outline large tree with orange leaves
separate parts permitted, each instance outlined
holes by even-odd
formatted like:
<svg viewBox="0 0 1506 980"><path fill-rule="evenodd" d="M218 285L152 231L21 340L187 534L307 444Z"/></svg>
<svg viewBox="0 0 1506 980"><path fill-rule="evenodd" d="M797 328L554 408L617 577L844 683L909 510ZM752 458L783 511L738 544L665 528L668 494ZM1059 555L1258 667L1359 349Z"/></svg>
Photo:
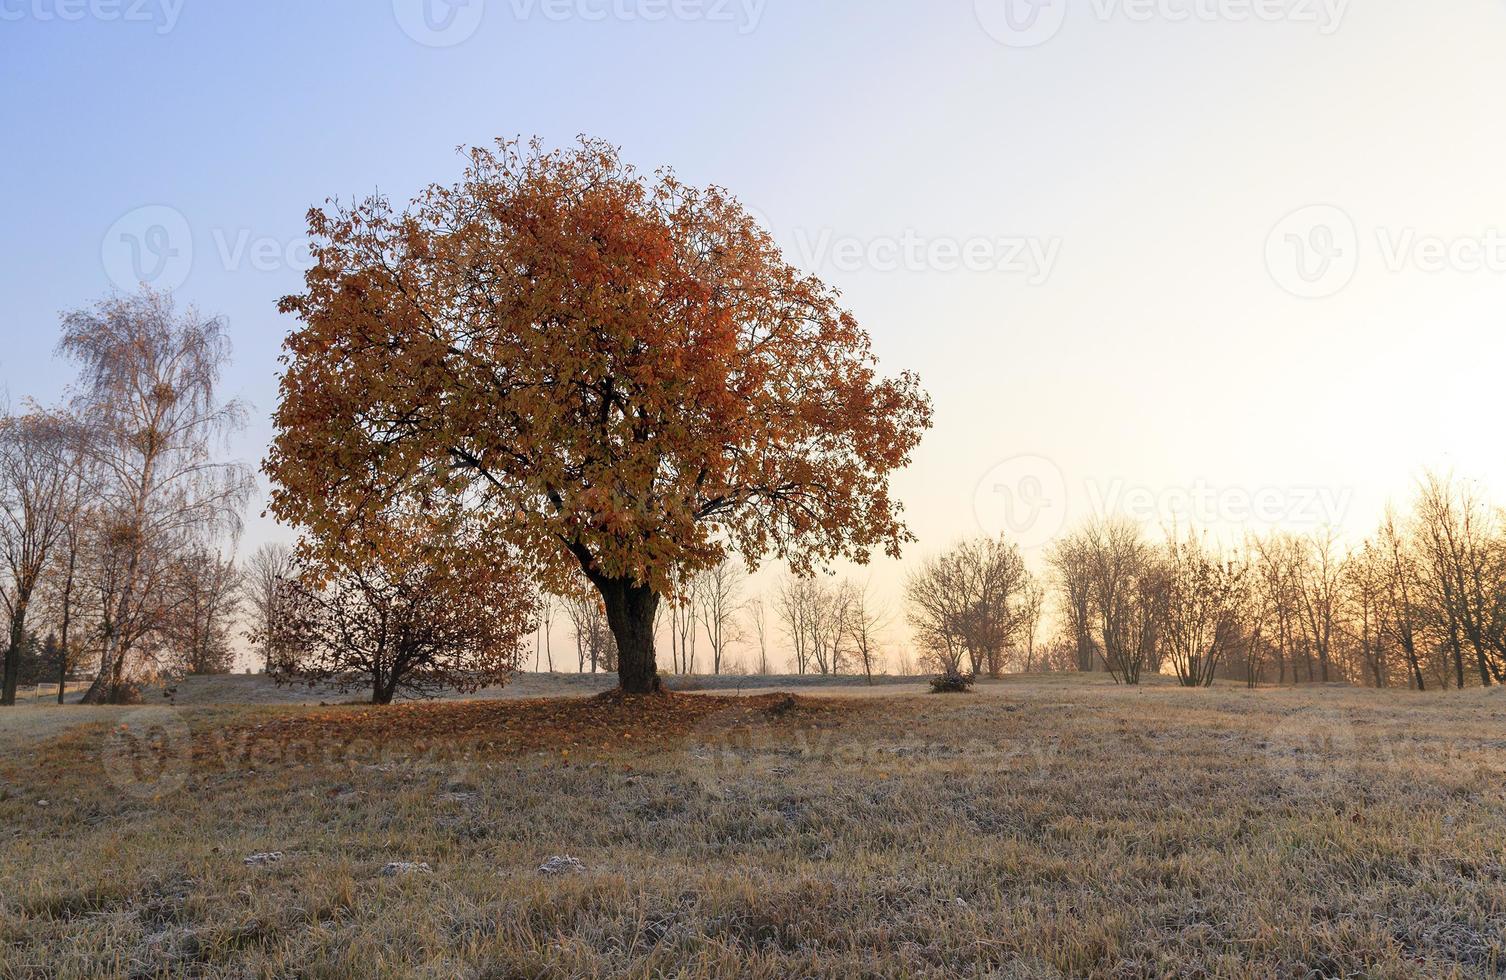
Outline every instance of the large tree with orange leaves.
<svg viewBox="0 0 1506 980"><path fill-rule="evenodd" d="M738 552L751 567L773 555L802 573L841 558L864 562L876 547L895 555L910 537L887 485L930 425L931 407L915 376L879 377L869 338L828 286L788 265L767 233L723 189L688 187L665 170L650 177L633 170L609 144L586 140L565 152L501 141L494 150L474 149L459 184L431 187L399 214L383 199L310 212L314 258L304 292L281 302L303 325L287 339L278 432L265 467L274 480L273 511L336 551L397 497L464 511L485 524L502 551L527 554L551 589L564 590L578 568L601 593L618 647L621 685L634 694L658 690L653 631L654 612L675 581Z"/></svg>

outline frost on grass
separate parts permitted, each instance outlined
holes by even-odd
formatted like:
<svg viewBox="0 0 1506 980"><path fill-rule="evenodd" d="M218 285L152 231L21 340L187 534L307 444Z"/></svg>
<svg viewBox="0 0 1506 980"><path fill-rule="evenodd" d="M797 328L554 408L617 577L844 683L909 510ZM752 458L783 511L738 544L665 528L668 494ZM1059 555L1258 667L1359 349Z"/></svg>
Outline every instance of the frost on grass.
<svg viewBox="0 0 1506 980"><path fill-rule="evenodd" d="M971 697L896 696L768 698L671 697L657 715L614 699L405 706L391 713L362 708L251 706L183 709L197 741L189 782L173 797L125 799L99 774L102 725L89 725L0 759L0 778L14 794L0 809L12 837L0 867L0 975L37 976L716 976L779 977L1496 976L1506 953L1506 698L1473 692L1117 688L1087 678L981 681ZM1325 718L1321 753L1272 750L1313 736L1292 719ZM244 865L241 857L273 843L290 855L278 865ZM439 870L379 875L385 861L420 857ZM443 797L475 793L479 806Z"/></svg>
<svg viewBox="0 0 1506 980"><path fill-rule="evenodd" d="M573 874L585 874L587 869L584 863L576 858L568 856L552 856L542 863L537 870L543 876L550 877Z"/></svg>

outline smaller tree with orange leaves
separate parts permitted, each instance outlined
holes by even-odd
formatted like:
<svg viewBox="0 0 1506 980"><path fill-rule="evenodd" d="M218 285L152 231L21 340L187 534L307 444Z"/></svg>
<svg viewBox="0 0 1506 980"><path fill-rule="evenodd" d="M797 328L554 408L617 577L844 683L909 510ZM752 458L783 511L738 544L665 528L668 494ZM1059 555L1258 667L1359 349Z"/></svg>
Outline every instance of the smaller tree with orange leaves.
<svg viewBox="0 0 1506 980"><path fill-rule="evenodd" d="M305 560L301 574L281 582L277 617L268 624L274 635L254 635L252 640L275 652L269 671L279 683L327 684L341 691L369 688L373 704L390 704L398 694L431 696L447 689L467 693L504 684L521 659L522 638L532 630L537 598L518 565L476 548L474 540L422 520L408 519L363 539L364 557L354 548L339 562Z"/></svg>

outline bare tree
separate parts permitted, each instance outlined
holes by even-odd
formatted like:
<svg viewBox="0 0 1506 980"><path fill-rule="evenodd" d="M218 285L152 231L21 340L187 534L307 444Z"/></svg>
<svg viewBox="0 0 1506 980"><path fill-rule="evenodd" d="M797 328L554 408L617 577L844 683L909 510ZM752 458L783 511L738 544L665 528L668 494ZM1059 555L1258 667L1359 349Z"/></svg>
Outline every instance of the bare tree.
<svg viewBox="0 0 1506 980"><path fill-rule="evenodd" d="M27 636L27 616L37 587L58 543L65 536L72 513L71 477L68 451L72 439L70 423L51 413L34 410L0 419L0 557L4 562L5 579L0 582L0 598L6 610L8 630L0 704L15 705L20 661Z"/></svg>
<svg viewBox="0 0 1506 980"><path fill-rule="evenodd" d="M1079 672L1079 646L1077 637L1073 634L1063 632L1049 636L1039 648L1038 669L1044 673L1064 673Z"/></svg>
<svg viewBox="0 0 1506 980"><path fill-rule="evenodd" d="M57 662L58 691L57 704L64 704L69 673L84 662L87 644L74 627L80 599L81 566L94 523L93 492L95 470L91 465L92 454L87 449L88 432L82 425L74 424L70 428L73 435L67 452L68 482L65 528L57 546L53 572L45 581L47 602L58 636L60 652Z"/></svg>
<svg viewBox="0 0 1506 980"><path fill-rule="evenodd" d="M907 578L905 588L906 616L915 639L939 673L946 675L961 674L969 651L968 636L961 626L967 612L967 602L962 581L962 573L953 555L929 557Z"/></svg>
<svg viewBox="0 0 1506 980"><path fill-rule="evenodd" d="M1417 503L1417 538L1428 572L1427 581L1445 639L1453 656L1457 687L1465 685L1465 645L1469 646L1482 686L1506 681L1506 604L1501 597L1506 591L1506 551L1502 547L1494 513L1468 485L1431 474L1424 481Z"/></svg>
<svg viewBox="0 0 1506 980"><path fill-rule="evenodd" d="M742 639L737 614L741 601L745 573L740 563L728 558L701 573L699 593L700 618L705 627L712 654L713 673L718 675L722 672L727 646Z"/></svg>
<svg viewBox="0 0 1506 980"><path fill-rule="evenodd" d="M781 623L793 649L795 671L800 674L815 672L825 675L840 673L848 665L850 654L848 647L850 610L848 590L836 587L820 579L791 576L784 581L776 595L776 608Z"/></svg>
<svg viewBox="0 0 1506 980"><path fill-rule="evenodd" d="M880 660L879 645L883 633L889 626L888 612L873 596L868 583L860 584L849 582L844 585L847 609L846 626L855 656L870 685L873 681L874 671Z"/></svg>
<svg viewBox="0 0 1506 980"><path fill-rule="evenodd" d="M64 704L69 673L84 662L84 644L74 628L78 604L79 567L84 541L87 512L83 507L75 507L60 544L60 553L55 568L55 574L48 580L48 601L57 630L61 654L58 664L58 687L57 704Z"/></svg>
<svg viewBox="0 0 1506 980"><path fill-rule="evenodd" d="M1292 681L1297 680L1295 655L1302 607L1298 573L1303 547L1299 539L1287 534L1275 534L1253 542L1254 586L1259 595L1261 607L1268 617L1264 633L1267 645L1275 651L1277 662L1277 684L1286 684L1289 664Z"/></svg>
<svg viewBox="0 0 1506 980"><path fill-rule="evenodd" d="M951 556L964 599L964 609L957 627L962 633L971 656L974 675L984 670L992 677L999 677L1004 669L1006 651L1014 642L1026 615L1025 604L1027 588L1031 577L1017 546L1002 539L985 538L962 543L954 549Z"/></svg>
<svg viewBox="0 0 1506 980"><path fill-rule="evenodd" d="M769 672L768 648L769 628L767 607L763 599L757 597L748 601L745 606L747 611L750 630L758 648L758 660L756 673L766 676Z"/></svg>
<svg viewBox="0 0 1506 980"><path fill-rule="evenodd" d="M1354 666L1361 681L1367 680L1377 688L1388 688L1391 683L1389 637L1395 631L1387 627L1393 610L1388 598L1387 581L1387 557L1375 541L1367 541L1347 562L1345 574L1343 630L1347 638L1354 646Z"/></svg>
<svg viewBox="0 0 1506 980"><path fill-rule="evenodd" d="M1382 621L1381 629L1388 633L1401 650L1409 668L1411 682L1419 692L1427 689L1419 651L1421 627L1424 617L1421 601L1423 596L1422 575L1416 553L1399 529L1394 512L1388 508L1377 539L1377 549L1381 565L1381 579L1384 601L1388 610Z"/></svg>
<svg viewBox="0 0 1506 980"><path fill-rule="evenodd" d="M1034 672L1037 647L1042 617L1044 613L1046 592L1037 576L1032 575L1027 578L1021 600L1020 644L1023 648L1022 666L1025 673Z"/></svg>
<svg viewBox="0 0 1506 980"><path fill-rule="evenodd" d="M807 621L810 631L809 648L812 662L818 672L824 675L840 674L847 665L848 652L846 646L848 635L848 623L851 613L848 595L841 589L832 587L821 581L812 581L811 604Z"/></svg>
<svg viewBox="0 0 1506 980"><path fill-rule="evenodd" d="M261 644L262 664L264 670L270 672L272 663L277 659L275 650L270 646L277 634L275 626L280 612L279 604L286 583L297 575L297 568L292 550L286 544L270 542L260 546L247 561L241 580L245 606L249 612L250 632L262 638Z"/></svg>
<svg viewBox="0 0 1506 980"><path fill-rule="evenodd" d="M1164 561L1144 539L1140 526L1117 518L1096 521L1078 529L1056 543L1047 556L1054 575L1066 632L1078 671L1095 670L1101 662L1118 684L1137 685L1146 666L1159 664L1159 645L1168 595L1168 576ZM1059 659L1060 651L1054 648L1051 655Z"/></svg>
<svg viewBox="0 0 1506 980"><path fill-rule="evenodd" d="M254 484L245 466L215 461L214 452L221 440L243 425L244 410L238 402L220 403L216 392L220 374L230 355L223 322L189 311L179 314L168 296L147 290L132 297L114 298L65 316L60 351L81 365L75 408L94 435L89 442L100 477L97 494L98 545L93 584L102 597L100 671L84 700L93 704L124 698L134 655L148 653L146 641L165 628L170 610L167 586L174 560L224 530L238 528L239 514Z"/></svg>
<svg viewBox="0 0 1506 980"><path fill-rule="evenodd" d="M1332 529L1326 529L1304 540L1304 547L1298 555L1295 567L1299 603L1299 624L1306 651L1316 656L1319 680L1329 683L1333 675L1333 651L1335 636L1341 614L1346 563L1338 552L1337 536ZM1314 680L1312 660L1308 657L1308 681Z"/></svg>
<svg viewBox="0 0 1506 980"><path fill-rule="evenodd" d="M1252 557L1247 549L1245 563L1245 580L1242 592L1242 607L1238 615L1244 624L1238 650L1243 654L1243 672L1246 686L1252 690L1259 686L1263 673L1265 653L1269 647L1268 636L1272 620L1272 608L1263 587L1258 557Z"/></svg>
<svg viewBox="0 0 1506 980"><path fill-rule="evenodd" d="M552 655L552 627L556 605L556 599L546 593L541 593L538 599L538 607L536 613L538 624L535 643L535 672L539 672L541 665L541 654L547 659L548 672L552 674L554 670Z"/></svg>
<svg viewBox="0 0 1506 980"><path fill-rule="evenodd" d="M693 674L695 669L697 630L700 612L700 596L704 586L701 575L677 573L674 577L674 590L668 597L670 608L670 631L672 659L675 673Z"/></svg>
<svg viewBox="0 0 1506 980"><path fill-rule="evenodd" d="M1075 652L1076 669L1081 672L1090 672L1098 669L1102 654L1093 637L1092 592L1093 580L1092 543L1086 529L1072 533L1056 543L1048 554L1047 560L1053 571L1063 615Z"/></svg>
<svg viewBox="0 0 1506 980"><path fill-rule="evenodd" d="M1245 606L1246 570L1240 562L1214 554L1194 532L1183 539L1170 537L1165 548L1166 602L1161 637L1181 685L1185 687L1211 687L1222 659L1239 644L1241 628L1240 615Z"/></svg>
<svg viewBox="0 0 1506 980"><path fill-rule="evenodd" d="M819 588L813 580L789 575L781 585L776 596L779 618L791 645L796 673L802 676L808 672L811 659L811 646L812 625L819 600Z"/></svg>
<svg viewBox="0 0 1506 980"><path fill-rule="evenodd" d="M615 642L608 623L605 607L599 595L583 581L580 588L564 598L564 607L571 624L576 642L579 673L585 673L588 663L593 674L601 670L615 670Z"/></svg>
<svg viewBox="0 0 1506 980"><path fill-rule="evenodd" d="M178 670L196 675L233 673L235 657L231 636L234 621L239 612L243 593L242 576L232 554L223 555L208 547L199 547L175 560L168 585L174 592L174 612L165 631L176 652Z"/></svg>
<svg viewBox="0 0 1506 980"><path fill-rule="evenodd" d="M1099 648L1116 683L1138 685L1145 666L1153 657L1164 620L1167 596L1167 573L1136 525L1126 520L1112 519L1089 526L1085 534L1090 604Z"/></svg>

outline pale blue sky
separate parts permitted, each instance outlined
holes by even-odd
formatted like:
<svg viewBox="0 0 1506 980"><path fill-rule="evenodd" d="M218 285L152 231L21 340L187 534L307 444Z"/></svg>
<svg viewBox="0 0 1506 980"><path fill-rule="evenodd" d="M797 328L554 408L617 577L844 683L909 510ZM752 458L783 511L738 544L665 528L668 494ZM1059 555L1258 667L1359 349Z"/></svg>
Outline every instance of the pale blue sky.
<svg viewBox="0 0 1506 980"><path fill-rule="evenodd" d="M275 312L275 299L299 286L295 252L309 205L379 189L398 200L460 171L454 147L522 133L562 144L581 132L620 143L631 160L729 187L766 220L791 257L841 288L889 367L917 369L937 400L937 427L899 484L925 552L970 532L1000 530L1040 488L1048 505L1026 539L1105 506L1139 508L1209 494L1203 522L1245 530L1238 508L1260 492L1279 523L1303 525L1330 514L1362 535L1388 495L1405 495L1421 465L1453 466L1506 492L1497 392L1505 348L1506 264L1473 259L1506 224L1506 2L1467 0L1425 6L1402 0L1018 0L1030 29L1009 34L1003 0L679 0L508 0L452 9L451 34L424 34L422 1L0 0L0 133L5 232L0 238L0 289L7 298L0 376L10 397L56 397L66 373L51 357L58 312L100 298L119 276L126 239L177 215L188 230L152 240L193 261L177 295L228 319L237 350L228 389L254 404L256 423L235 448L254 463L267 439L279 341L291 324ZM1297 247L1333 251L1337 272L1295 254ZM881 566L875 578L892 592L900 570ZM276 532L253 520L248 544Z"/></svg>

